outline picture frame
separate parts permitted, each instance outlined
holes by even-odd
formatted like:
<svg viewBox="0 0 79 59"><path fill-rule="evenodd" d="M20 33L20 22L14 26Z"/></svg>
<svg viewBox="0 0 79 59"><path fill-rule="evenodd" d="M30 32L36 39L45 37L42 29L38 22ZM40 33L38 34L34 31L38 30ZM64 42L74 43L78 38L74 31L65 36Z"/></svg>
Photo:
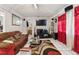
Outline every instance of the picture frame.
<svg viewBox="0 0 79 59"><path fill-rule="evenodd" d="M16 26L20 26L21 22L21 18L20 17L15 15L16 14L12 14L12 25Z"/></svg>

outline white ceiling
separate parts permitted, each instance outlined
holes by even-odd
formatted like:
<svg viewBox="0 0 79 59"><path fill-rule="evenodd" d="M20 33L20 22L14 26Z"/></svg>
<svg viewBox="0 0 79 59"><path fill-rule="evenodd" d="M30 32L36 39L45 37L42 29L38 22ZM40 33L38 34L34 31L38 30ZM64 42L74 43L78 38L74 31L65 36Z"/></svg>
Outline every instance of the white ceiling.
<svg viewBox="0 0 79 59"><path fill-rule="evenodd" d="M62 8L63 8L68 4L37 4L38 6L38 8L36 9L33 4L1 4L0 7L6 9L11 10L9 11L13 10L25 17L26 16L52 16L59 12Z"/></svg>

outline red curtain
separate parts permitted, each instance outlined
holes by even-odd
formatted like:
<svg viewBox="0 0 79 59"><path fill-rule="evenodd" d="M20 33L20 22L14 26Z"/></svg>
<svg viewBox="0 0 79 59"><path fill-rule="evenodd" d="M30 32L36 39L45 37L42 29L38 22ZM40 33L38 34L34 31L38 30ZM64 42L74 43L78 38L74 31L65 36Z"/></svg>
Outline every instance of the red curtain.
<svg viewBox="0 0 79 59"><path fill-rule="evenodd" d="M58 17L58 40L63 43L66 44L66 13Z"/></svg>
<svg viewBox="0 0 79 59"><path fill-rule="evenodd" d="M79 53L79 6L78 6L74 8L76 9L74 11L75 21L75 31L74 44L74 50Z"/></svg>

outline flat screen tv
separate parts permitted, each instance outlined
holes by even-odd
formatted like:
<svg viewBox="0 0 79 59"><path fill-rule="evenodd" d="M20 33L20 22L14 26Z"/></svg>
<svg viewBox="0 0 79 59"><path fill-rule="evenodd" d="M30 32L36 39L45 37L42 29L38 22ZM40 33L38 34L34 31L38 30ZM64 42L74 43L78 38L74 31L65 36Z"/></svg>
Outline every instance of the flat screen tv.
<svg viewBox="0 0 79 59"><path fill-rule="evenodd" d="M46 26L47 21L45 20L37 20L36 22L36 26Z"/></svg>

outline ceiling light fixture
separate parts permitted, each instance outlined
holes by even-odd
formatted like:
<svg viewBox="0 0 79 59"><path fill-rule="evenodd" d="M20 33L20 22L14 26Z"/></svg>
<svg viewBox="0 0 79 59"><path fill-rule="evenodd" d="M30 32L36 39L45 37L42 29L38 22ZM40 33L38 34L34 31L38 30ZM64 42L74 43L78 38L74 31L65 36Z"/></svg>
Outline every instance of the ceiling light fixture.
<svg viewBox="0 0 79 59"><path fill-rule="evenodd" d="M37 3L36 5L35 3L34 6L37 10L38 6Z"/></svg>

